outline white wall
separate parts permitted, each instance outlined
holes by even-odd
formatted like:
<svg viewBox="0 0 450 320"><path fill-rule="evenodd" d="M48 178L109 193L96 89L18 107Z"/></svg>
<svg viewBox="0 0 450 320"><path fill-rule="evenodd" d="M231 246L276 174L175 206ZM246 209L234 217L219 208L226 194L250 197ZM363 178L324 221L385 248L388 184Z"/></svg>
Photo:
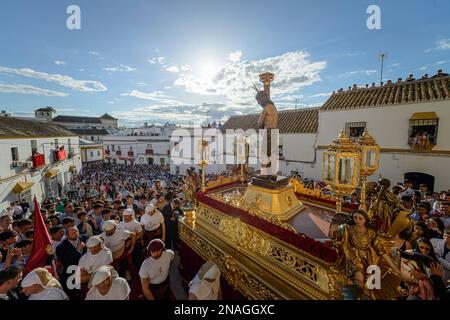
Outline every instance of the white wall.
<svg viewBox="0 0 450 320"><path fill-rule="evenodd" d="M365 108L352 110L334 111L323 111L319 112L319 126L318 145L328 145L332 140L336 138L340 131L345 128L346 122L366 122L369 133L375 138L382 148L398 148L409 149L408 139L410 119L413 114L419 112L435 112L439 118L439 123L437 144L434 150L450 150L450 100L433 102Z"/></svg>
<svg viewBox="0 0 450 320"><path fill-rule="evenodd" d="M81 168L81 162L78 137L57 137L60 148L63 144L66 150L67 156L69 152L68 139L71 139L71 145L74 150L75 156L71 159L57 163L53 163L53 156L54 146L51 145L55 138L16 139L1 139L0 150L0 185L0 212L4 209L9 206L11 202L18 200L18 195L12 191L13 187L19 182L34 182L31 192L32 196L36 195L38 201L42 201L44 197L48 194L45 183L47 179L43 176L47 170L51 168L56 168L59 172L57 178L64 189L72 176L69 170L71 165L77 166L77 173ZM12 166L11 148L17 147L19 152L19 161L31 161L31 140L37 140L38 152L45 155L46 166L37 170L30 170L23 166L14 168Z"/></svg>
<svg viewBox="0 0 450 320"><path fill-rule="evenodd" d="M91 146L93 147L87 146L89 147L83 147L81 150L81 156L82 162L92 162L99 161L103 160L103 147Z"/></svg>

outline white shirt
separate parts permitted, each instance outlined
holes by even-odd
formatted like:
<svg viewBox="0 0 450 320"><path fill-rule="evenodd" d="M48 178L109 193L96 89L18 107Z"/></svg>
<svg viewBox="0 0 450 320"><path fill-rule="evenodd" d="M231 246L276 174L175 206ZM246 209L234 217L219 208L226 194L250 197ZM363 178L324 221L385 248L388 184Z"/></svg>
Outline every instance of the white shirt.
<svg viewBox="0 0 450 320"><path fill-rule="evenodd" d="M141 218L141 224L143 224L146 231L152 231L158 229L160 225L164 223L164 218L161 212L157 211L152 215L145 213Z"/></svg>
<svg viewBox="0 0 450 320"><path fill-rule="evenodd" d="M113 278L111 287L109 291L106 295L102 295L96 288L94 290L90 290L87 295L85 300L127 300L131 290L126 280L120 277L115 277L117 278Z"/></svg>
<svg viewBox="0 0 450 320"><path fill-rule="evenodd" d="M165 281L169 273L171 263L173 260L175 255L172 250L165 250L162 255L159 259L155 259L151 257L145 259L140 269L139 274L140 278L148 278L151 284L159 284Z"/></svg>
<svg viewBox="0 0 450 320"><path fill-rule="evenodd" d="M213 282L209 282L206 280L201 280L197 274L190 284L189 288L189 292L196 296L198 300L218 300L219 298L220 281L220 277Z"/></svg>
<svg viewBox="0 0 450 320"><path fill-rule="evenodd" d="M100 267L106 265L110 265L113 261L111 250L107 248L103 248L98 254L94 255L88 250L88 252L81 257L79 261L79 267L84 269L90 274L92 273Z"/></svg>
<svg viewBox="0 0 450 320"><path fill-rule="evenodd" d="M119 224L119 228L127 230L134 233L139 234L142 230L142 226L137 221L133 219L133 220L129 222L125 222L123 221Z"/></svg>
<svg viewBox="0 0 450 320"><path fill-rule="evenodd" d="M105 247L109 248L113 253L118 251L122 249L125 245L125 241L130 237L131 232L127 230L118 228L117 227L113 235L109 236L106 235L106 232L104 232L100 235L104 240Z"/></svg>
<svg viewBox="0 0 450 320"><path fill-rule="evenodd" d="M58 288L45 288L42 292L35 294L30 295L28 299L29 300L69 300L69 299L65 292L62 290Z"/></svg>

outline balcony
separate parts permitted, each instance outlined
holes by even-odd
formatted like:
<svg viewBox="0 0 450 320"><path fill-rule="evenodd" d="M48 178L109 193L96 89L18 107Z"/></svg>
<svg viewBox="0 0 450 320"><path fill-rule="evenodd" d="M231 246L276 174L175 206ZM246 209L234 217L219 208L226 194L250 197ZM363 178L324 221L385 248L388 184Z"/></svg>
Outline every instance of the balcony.
<svg viewBox="0 0 450 320"><path fill-rule="evenodd" d="M146 155L153 155L153 149L146 149L146 153L145 151Z"/></svg>
<svg viewBox="0 0 450 320"><path fill-rule="evenodd" d="M45 158L44 154L35 153L32 157L33 168L39 168L44 166L45 164Z"/></svg>
<svg viewBox="0 0 450 320"><path fill-rule="evenodd" d="M63 161L67 159L66 151L65 151L64 147L62 147L58 150L54 151L54 161L57 162Z"/></svg>
<svg viewBox="0 0 450 320"><path fill-rule="evenodd" d="M132 151L128 151L128 157L132 157L130 158L134 157L134 152Z"/></svg>

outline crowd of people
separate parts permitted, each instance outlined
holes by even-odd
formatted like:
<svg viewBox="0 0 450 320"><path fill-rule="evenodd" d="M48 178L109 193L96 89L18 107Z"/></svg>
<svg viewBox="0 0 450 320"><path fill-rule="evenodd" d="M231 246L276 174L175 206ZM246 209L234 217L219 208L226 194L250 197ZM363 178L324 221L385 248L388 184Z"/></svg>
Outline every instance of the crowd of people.
<svg viewBox="0 0 450 320"><path fill-rule="evenodd" d="M190 199L190 192L186 186L198 185L182 176L172 174L164 167L144 164L131 166L103 163L83 164L82 173L74 177L64 194L54 199L45 199L41 204L40 212L51 239L51 246L47 250L49 257L45 267L23 272L33 248L34 224L29 213L31 204L23 201L15 203L0 217L0 299L19 300L112 300L175 299L170 280L171 269L179 248L178 218L183 215L183 207ZM406 212L407 225L392 240L402 255L402 271L409 299L448 299L448 286L450 278L450 192L431 193L425 184L420 185L420 190L414 190L412 182L407 180L392 187L386 178L377 183L368 183L366 205L369 211L358 210L351 216L365 222L370 218L377 223L377 230L388 231L397 216ZM190 299L220 299L220 269L211 261L207 261L202 267L186 289L186 296ZM320 189L325 193L331 192L326 185L317 181L303 181L306 187ZM360 192L355 192L346 199L347 203L360 206L361 198Z"/></svg>
<svg viewBox="0 0 450 320"><path fill-rule="evenodd" d="M146 164L130 166L102 163L83 164L82 174L75 177L67 189L67 195L53 199L45 199L41 204L40 212L51 238L51 247L46 249L50 255L45 268L38 268L23 274L33 247L33 222L27 212L30 206L18 209L16 204L0 218L0 299L21 300L111 300L176 299L170 284L170 271L179 247L178 218L183 215L182 207L187 202L183 177L171 175L164 167ZM209 260L191 282L186 294L191 299L218 299L220 292L220 269Z"/></svg>

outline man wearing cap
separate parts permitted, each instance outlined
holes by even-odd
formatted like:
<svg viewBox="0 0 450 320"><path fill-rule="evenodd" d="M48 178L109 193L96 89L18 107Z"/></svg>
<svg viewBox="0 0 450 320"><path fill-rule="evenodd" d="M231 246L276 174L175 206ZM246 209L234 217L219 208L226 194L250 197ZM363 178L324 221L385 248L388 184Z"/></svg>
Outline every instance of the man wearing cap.
<svg viewBox="0 0 450 320"><path fill-rule="evenodd" d="M99 268L105 265L110 265L113 261L111 250L110 250L104 246L103 239L99 236L91 236L86 243L87 251L80 259L78 265L80 268L80 275L81 283L85 283L89 281L93 272Z"/></svg>
<svg viewBox="0 0 450 320"><path fill-rule="evenodd" d="M142 256L141 252L144 245L143 240L143 229L139 222L134 218L134 213L133 209L125 209L123 212L123 221L119 223L119 228L127 230L136 234L136 242L135 249L132 254L133 256L133 261L135 266L140 266L142 262Z"/></svg>
<svg viewBox="0 0 450 320"><path fill-rule="evenodd" d="M42 268L37 268L26 275L21 284L22 291L27 297L28 295L28 300L69 300L67 294L63 291L61 286L59 282L54 278L51 275L46 269Z"/></svg>
<svg viewBox="0 0 450 320"><path fill-rule="evenodd" d="M89 290L86 297L86 300L128 300L131 290L126 280L120 277L113 267L109 265L105 265L97 269L93 274L90 281L88 286Z"/></svg>
<svg viewBox="0 0 450 320"><path fill-rule="evenodd" d="M145 239L147 243L154 239L160 239L164 241L166 233L166 229L163 216L161 212L156 209L156 207L149 203L145 209L145 214L142 216L140 221L142 226L144 227L145 233Z"/></svg>
<svg viewBox="0 0 450 320"><path fill-rule="evenodd" d="M113 258L113 265L115 269L119 271L119 274L124 275L130 268L131 262L131 254L134 250L136 239L136 234L127 230L123 229L117 228L118 224L115 220L107 220L103 226L104 232L100 236L105 240L105 246L111 250ZM128 238L131 241L127 242Z"/></svg>
<svg viewBox="0 0 450 320"><path fill-rule="evenodd" d="M221 299L220 284L220 271L216 264L212 261L208 261L202 266L197 274L194 279L190 282L189 287L189 300L217 300Z"/></svg>
<svg viewBox="0 0 450 320"><path fill-rule="evenodd" d="M147 250L150 255L143 263L140 269L139 274L141 281L142 288L145 298L149 300L168 300L166 299L174 300L174 296L170 286L170 276L169 274L171 266L174 260L175 253L169 249L165 249L165 245L163 241L159 239L154 239L148 245Z"/></svg>

